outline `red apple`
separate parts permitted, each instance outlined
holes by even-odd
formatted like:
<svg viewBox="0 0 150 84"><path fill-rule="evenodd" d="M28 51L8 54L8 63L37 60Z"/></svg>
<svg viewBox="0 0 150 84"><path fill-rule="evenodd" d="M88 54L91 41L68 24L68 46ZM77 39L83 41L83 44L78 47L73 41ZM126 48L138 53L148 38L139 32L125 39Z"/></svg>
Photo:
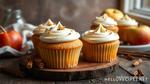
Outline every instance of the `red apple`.
<svg viewBox="0 0 150 84"><path fill-rule="evenodd" d="M137 45L146 44L150 43L150 28L148 26L142 25L137 28L133 28L129 30L131 31L128 31L128 36L127 34L128 38L127 36L128 43L130 43L132 45Z"/></svg>
<svg viewBox="0 0 150 84"><path fill-rule="evenodd" d="M22 41L23 41L22 37L20 33L15 31L8 31L8 35L9 35L11 41L11 45L10 46L15 49L20 50L22 49Z"/></svg>
<svg viewBox="0 0 150 84"><path fill-rule="evenodd" d="M105 13L112 18L116 20L117 20L121 19L124 15L123 12L120 11L120 10L112 8L109 8L105 10L104 13Z"/></svg>
<svg viewBox="0 0 150 84"><path fill-rule="evenodd" d="M15 49L20 50L21 50L22 46L22 41L23 41L22 37L20 33L13 30L10 30L6 32L6 31L1 25L0 27L0 31L1 29L0 36L0 47L2 47L8 45Z"/></svg>
<svg viewBox="0 0 150 84"><path fill-rule="evenodd" d="M0 26L0 47L7 46L5 45L10 45L10 40L9 36L2 26Z"/></svg>

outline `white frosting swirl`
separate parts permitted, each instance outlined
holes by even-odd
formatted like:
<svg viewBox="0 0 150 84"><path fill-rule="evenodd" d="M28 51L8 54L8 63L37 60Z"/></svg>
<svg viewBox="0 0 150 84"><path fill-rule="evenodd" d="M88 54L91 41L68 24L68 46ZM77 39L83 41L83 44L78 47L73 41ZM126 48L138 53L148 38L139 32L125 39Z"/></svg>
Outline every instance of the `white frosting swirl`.
<svg viewBox="0 0 150 84"><path fill-rule="evenodd" d="M104 16L96 17L96 21L95 19L94 23L99 25L101 22L103 25L104 26L112 26L117 25L117 22L106 14L102 15Z"/></svg>
<svg viewBox="0 0 150 84"><path fill-rule="evenodd" d="M126 25L130 25L128 26L132 25L130 26L134 25L132 26L136 25L134 26L138 25L138 22L135 20L131 18L127 15L124 16L124 17L117 21L118 25L124 25L122 26Z"/></svg>
<svg viewBox="0 0 150 84"><path fill-rule="evenodd" d="M118 34L106 29L106 28L103 27L101 23L95 30L91 30L87 31L83 34L82 35L82 39L90 43L101 43L113 41L120 39L119 38Z"/></svg>
<svg viewBox="0 0 150 84"><path fill-rule="evenodd" d="M80 36L81 35L77 32L75 30L66 28L59 22L55 27L52 27L43 34L40 36L40 40L47 43L55 43L66 42L75 40L79 38Z"/></svg>
<svg viewBox="0 0 150 84"><path fill-rule="evenodd" d="M41 23L38 27L37 25L37 29L36 27L33 31L34 34L36 34L40 35L44 33L46 29L48 29L56 25L49 19L48 19L46 23L42 24Z"/></svg>

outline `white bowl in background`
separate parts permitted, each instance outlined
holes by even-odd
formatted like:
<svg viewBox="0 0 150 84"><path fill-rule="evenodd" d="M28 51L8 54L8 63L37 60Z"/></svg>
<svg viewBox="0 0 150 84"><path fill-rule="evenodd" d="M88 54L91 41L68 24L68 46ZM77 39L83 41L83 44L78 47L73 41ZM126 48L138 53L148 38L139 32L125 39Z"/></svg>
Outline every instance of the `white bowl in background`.
<svg viewBox="0 0 150 84"><path fill-rule="evenodd" d="M119 48L121 50L136 51L142 52L145 51L150 51L150 44L145 44L143 45L120 45Z"/></svg>

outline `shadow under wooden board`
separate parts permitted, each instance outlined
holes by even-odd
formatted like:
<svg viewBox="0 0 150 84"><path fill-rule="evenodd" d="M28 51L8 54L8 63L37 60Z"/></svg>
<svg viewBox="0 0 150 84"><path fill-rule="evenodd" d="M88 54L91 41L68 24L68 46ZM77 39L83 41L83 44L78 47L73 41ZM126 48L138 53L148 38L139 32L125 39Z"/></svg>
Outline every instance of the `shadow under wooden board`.
<svg viewBox="0 0 150 84"><path fill-rule="evenodd" d="M32 78L39 79L49 80L58 81L67 81L76 80L91 79L95 78L104 77L111 73L115 71L115 69L119 62L118 63L118 59L115 60L109 63L90 63L85 61L81 59L80 58L78 66L77 67L70 69L47 69L45 68L41 69L34 67L30 68L32 69L28 69L21 63L20 62L20 67L21 71L25 73L25 76Z"/></svg>

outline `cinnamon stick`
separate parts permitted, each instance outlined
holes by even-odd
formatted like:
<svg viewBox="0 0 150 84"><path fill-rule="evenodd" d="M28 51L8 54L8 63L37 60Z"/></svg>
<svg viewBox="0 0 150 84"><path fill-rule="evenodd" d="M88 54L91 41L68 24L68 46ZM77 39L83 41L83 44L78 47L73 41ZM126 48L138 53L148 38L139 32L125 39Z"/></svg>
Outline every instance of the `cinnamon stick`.
<svg viewBox="0 0 150 84"><path fill-rule="evenodd" d="M137 70L133 72L132 75L133 76L138 76L139 72Z"/></svg>
<svg viewBox="0 0 150 84"><path fill-rule="evenodd" d="M142 70L139 69L137 70L139 74L137 75L140 76L144 76L144 72L143 74Z"/></svg>
<svg viewBox="0 0 150 84"><path fill-rule="evenodd" d="M34 59L35 65L36 67L42 69L44 68L44 64L40 58L36 58Z"/></svg>
<svg viewBox="0 0 150 84"><path fill-rule="evenodd" d="M132 64L133 67L137 66L143 62L142 59L137 59L139 60L135 60Z"/></svg>
<svg viewBox="0 0 150 84"><path fill-rule="evenodd" d="M32 58L28 56L28 58L27 56L24 60L24 62L23 62L27 69L31 69L33 67L33 63Z"/></svg>
<svg viewBox="0 0 150 84"><path fill-rule="evenodd" d="M32 61L28 61L26 64L26 68L29 69L31 69L33 66L33 62Z"/></svg>
<svg viewBox="0 0 150 84"><path fill-rule="evenodd" d="M132 76L144 76L144 72L143 74L142 70L139 69L135 71L132 73Z"/></svg>

